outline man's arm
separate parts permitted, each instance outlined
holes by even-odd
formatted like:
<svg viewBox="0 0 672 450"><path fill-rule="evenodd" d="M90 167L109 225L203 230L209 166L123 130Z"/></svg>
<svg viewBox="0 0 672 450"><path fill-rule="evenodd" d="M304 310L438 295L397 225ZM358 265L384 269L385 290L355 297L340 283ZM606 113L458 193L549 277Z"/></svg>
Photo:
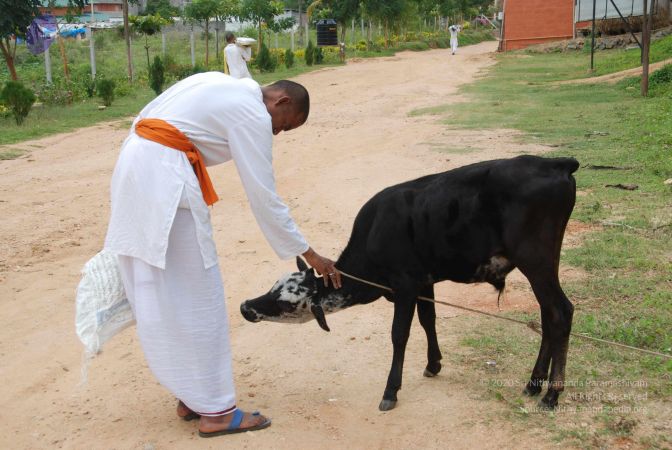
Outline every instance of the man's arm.
<svg viewBox="0 0 672 450"><path fill-rule="evenodd" d="M316 253L308 244L291 217L288 208L277 194L272 164L272 138L271 125L264 120L253 120L239 123L229 130L229 147L255 218L270 245L281 259L287 259L300 255L325 278L325 286L330 278L335 287L341 287L340 276L331 260Z"/></svg>

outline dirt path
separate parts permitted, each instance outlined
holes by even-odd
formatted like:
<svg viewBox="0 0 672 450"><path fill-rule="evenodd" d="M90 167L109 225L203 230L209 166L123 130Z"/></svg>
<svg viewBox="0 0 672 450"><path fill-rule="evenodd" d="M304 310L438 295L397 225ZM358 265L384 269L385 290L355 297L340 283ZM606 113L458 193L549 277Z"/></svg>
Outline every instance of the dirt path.
<svg viewBox="0 0 672 450"><path fill-rule="evenodd" d="M232 163L215 168L210 173L222 199L212 211L231 320L237 387L242 408L258 408L273 418L274 425L267 431L208 440L198 438L195 424L178 421L174 415L175 401L154 379L145 364L133 328L116 337L89 368L88 383L80 386L81 346L74 333L74 293L82 264L101 248L108 215L108 183L118 150L127 132L128 122L98 126L11 147L31 149L30 156L0 163L0 296L3 310L0 319L0 399L0 448L138 448L375 448L538 448L552 445L533 435L520 435L498 417L504 406L479 397L479 384L446 362L439 378L422 378L426 349L422 329L414 323L406 360L404 385L397 408L389 413L377 412L391 358L389 336L392 308L385 300L330 316L331 334L326 334L315 325L249 324L238 313L239 302L266 291L281 273L293 270L293 263L276 259L254 222ZM445 50L400 54L394 57L349 62L347 66L319 71L298 78L310 89L313 107L308 125L276 138L275 162L279 189L308 239L316 249L335 258L346 243L355 214L364 201L384 186L479 160L543 151L543 147L518 144L515 131L500 130L483 132L449 129L432 116L409 117L414 108L451 103L459 109L458 85L469 82L491 63L496 42L462 48L456 57ZM493 308L497 297L490 286L466 286L443 283L436 295L463 304ZM461 320L455 311L439 309L440 344L444 354L467 351L459 346ZM515 275L504 309L529 309L536 305L525 282Z"/></svg>

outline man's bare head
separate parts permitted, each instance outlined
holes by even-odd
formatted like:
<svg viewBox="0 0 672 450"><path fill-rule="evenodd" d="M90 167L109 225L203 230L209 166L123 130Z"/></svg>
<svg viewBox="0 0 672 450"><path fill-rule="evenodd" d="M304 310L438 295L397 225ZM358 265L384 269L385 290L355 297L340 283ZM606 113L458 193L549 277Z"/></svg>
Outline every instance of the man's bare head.
<svg viewBox="0 0 672 450"><path fill-rule="evenodd" d="M227 43L234 43L236 39L234 33L227 31L225 34L225 38Z"/></svg>
<svg viewBox="0 0 672 450"><path fill-rule="evenodd" d="M272 119L273 129L273 134L276 135L283 131L288 131L298 127L305 123L309 114L310 104L310 100L308 92L302 85L288 80L280 80L270 85L262 87L263 100Z"/></svg>

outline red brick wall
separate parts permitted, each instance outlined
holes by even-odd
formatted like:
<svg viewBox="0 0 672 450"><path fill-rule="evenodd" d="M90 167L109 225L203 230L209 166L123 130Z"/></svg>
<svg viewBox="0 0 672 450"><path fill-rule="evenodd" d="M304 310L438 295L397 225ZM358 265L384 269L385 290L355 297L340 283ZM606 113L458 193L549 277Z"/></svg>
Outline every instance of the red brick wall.
<svg viewBox="0 0 672 450"><path fill-rule="evenodd" d="M504 36L502 47L504 51L517 49L548 41L560 40L573 38L574 0L506 0L504 14Z"/></svg>

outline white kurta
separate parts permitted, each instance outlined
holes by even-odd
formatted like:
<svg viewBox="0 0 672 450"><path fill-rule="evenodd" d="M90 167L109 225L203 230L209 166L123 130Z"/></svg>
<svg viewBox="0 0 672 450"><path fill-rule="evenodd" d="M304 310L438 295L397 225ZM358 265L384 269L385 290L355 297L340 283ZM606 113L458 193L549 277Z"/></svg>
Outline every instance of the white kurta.
<svg viewBox="0 0 672 450"><path fill-rule="evenodd" d="M235 393L232 374L225 298L210 221L210 212L203 199L198 181L185 153L139 137L132 131L124 143L112 178L111 195L111 215L105 245L105 249L117 254L124 287L135 314L138 335L149 366L159 381L193 410L204 415L218 415L231 412L235 405ZM141 118L156 118L165 120L186 134L199 150L208 166L233 159L257 222L272 247L281 258L290 258L305 252L309 247L289 215L288 209L276 193L272 164L272 122L264 103L259 85L251 79L238 80L216 71L192 76L177 83L145 107L134 124Z"/></svg>
<svg viewBox="0 0 672 450"><path fill-rule="evenodd" d="M288 208L276 193L272 162L272 129L271 118L263 102L260 86L251 79L238 80L218 72L196 74L177 83L146 106L135 121L144 118L157 118L165 120L187 135L201 153L207 167L234 159L252 210L261 229L270 244L280 258L288 259L307 251L308 245L290 216ZM195 174L184 153L144 139L132 132L124 144L112 178L111 192L112 208L105 248L114 253L138 258L153 266L164 268L169 233L182 192L186 194L196 225L197 236L205 269L217 264L217 257L210 220L210 212L205 203Z"/></svg>
<svg viewBox="0 0 672 450"><path fill-rule="evenodd" d="M242 47L232 43L226 46L225 49L226 62L231 76L235 78L251 78L246 62L251 59L251 47Z"/></svg>
<svg viewBox="0 0 672 450"><path fill-rule="evenodd" d="M456 25L451 25L449 28L450 34L451 36L450 41L451 49L453 54L455 53L458 47L458 35L459 29Z"/></svg>

